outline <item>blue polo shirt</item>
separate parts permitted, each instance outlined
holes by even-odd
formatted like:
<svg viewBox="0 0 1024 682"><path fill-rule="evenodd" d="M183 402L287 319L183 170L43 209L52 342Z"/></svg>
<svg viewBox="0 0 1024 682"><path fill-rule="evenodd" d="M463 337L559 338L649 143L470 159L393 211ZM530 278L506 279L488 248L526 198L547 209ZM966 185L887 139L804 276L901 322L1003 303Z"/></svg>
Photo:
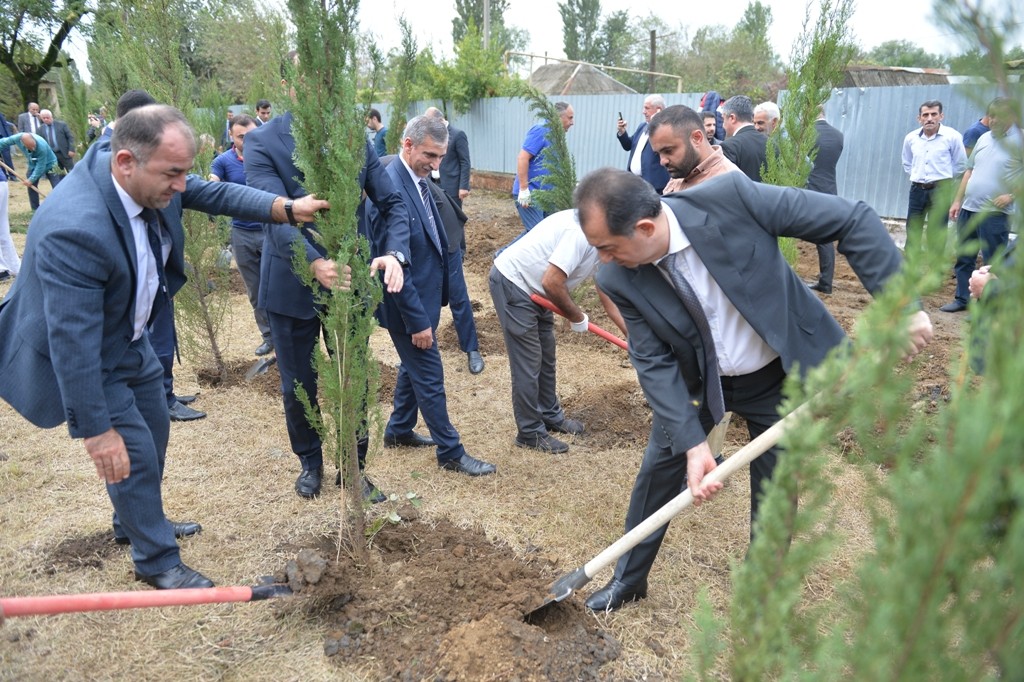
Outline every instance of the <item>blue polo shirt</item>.
<svg viewBox="0 0 1024 682"><path fill-rule="evenodd" d="M540 189L549 190L553 187L544 180L549 173L544 167L544 152L551 144L547 137L548 130L545 124L537 124L530 128L522 145L522 149L532 155L528 169L528 184L531 191ZM513 196L517 195L520 189L518 176L516 176L513 186Z"/></svg>
<svg viewBox="0 0 1024 682"><path fill-rule="evenodd" d="M219 155L211 163L211 173L217 176L222 181L243 185L247 185L243 161L232 147ZM233 219L232 227L244 230L255 231L263 229L261 222L255 222Z"/></svg>

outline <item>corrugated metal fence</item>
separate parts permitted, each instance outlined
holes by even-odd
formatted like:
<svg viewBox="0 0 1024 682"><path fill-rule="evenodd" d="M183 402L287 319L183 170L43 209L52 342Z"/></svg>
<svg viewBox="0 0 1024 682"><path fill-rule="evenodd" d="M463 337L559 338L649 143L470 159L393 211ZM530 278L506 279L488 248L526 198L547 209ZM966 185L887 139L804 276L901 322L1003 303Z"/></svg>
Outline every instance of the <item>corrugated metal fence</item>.
<svg viewBox="0 0 1024 682"><path fill-rule="evenodd" d="M979 119L985 106L997 94L993 86L948 85L835 89L826 107L826 119L844 133L844 151L837 169L840 196L866 201L884 217L905 218L910 183L902 169L900 157L904 135L918 126L916 119L919 106L924 101L937 99L944 104L945 124L962 131ZM594 95L563 97L574 107L575 124L566 137L580 176L603 166L625 167L627 156L615 139L616 125L620 112L627 121L631 133L642 120L643 95ZM473 170L513 174L523 136L535 120L526 102L520 99L493 98L475 102L468 113L451 117L452 124L467 131ZM698 109L702 93L663 94L667 104L682 104ZM419 101L409 111L413 115L436 103ZM391 114L388 105L377 104L386 120Z"/></svg>

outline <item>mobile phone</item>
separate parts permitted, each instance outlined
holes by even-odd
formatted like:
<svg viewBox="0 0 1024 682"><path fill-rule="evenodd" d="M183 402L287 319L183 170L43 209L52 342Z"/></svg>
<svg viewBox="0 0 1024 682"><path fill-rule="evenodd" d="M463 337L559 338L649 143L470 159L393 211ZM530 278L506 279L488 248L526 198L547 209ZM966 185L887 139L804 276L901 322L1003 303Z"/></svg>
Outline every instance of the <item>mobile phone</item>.
<svg viewBox="0 0 1024 682"><path fill-rule="evenodd" d="M618 112L618 116L619 120L623 120L623 117L621 112L622 111Z"/></svg>

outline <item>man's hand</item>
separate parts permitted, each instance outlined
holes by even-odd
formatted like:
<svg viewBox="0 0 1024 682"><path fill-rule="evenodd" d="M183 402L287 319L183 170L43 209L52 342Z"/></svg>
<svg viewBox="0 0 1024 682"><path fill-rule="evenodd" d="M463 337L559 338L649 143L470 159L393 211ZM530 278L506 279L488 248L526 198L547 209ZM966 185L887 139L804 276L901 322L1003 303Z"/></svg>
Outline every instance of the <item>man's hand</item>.
<svg viewBox="0 0 1024 682"><path fill-rule="evenodd" d="M464 200L470 193L470 189L459 189L458 195L460 201Z"/></svg>
<svg viewBox="0 0 1024 682"><path fill-rule="evenodd" d="M623 119L619 119L617 122L617 134L621 136L622 135L626 134L627 130L627 122Z"/></svg>
<svg viewBox="0 0 1024 682"><path fill-rule="evenodd" d="M994 197L993 202L994 206L999 209L1003 209L1010 205L1014 201L1014 197L1012 193L1007 193Z"/></svg>
<svg viewBox="0 0 1024 682"><path fill-rule="evenodd" d="M297 221L302 222L315 222L317 212L327 210L331 207L328 201L322 200L316 198L316 196L311 194L294 200L292 208L293 213ZM287 222L287 217L285 220L280 222Z"/></svg>
<svg viewBox="0 0 1024 682"><path fill-rule="evenodd" d="M379 257L373 259L370 265L371 272L380 271L384 271L384 282L387 292L393 294L401 292L404 282L404 271L398 260L393 256L388 255Z"/></svg>
<svg viewBox="0 0 1024 682"><path fill-rule="evenodd" d="M910 360L930 343L933 337L933 329L928 315L923 311L917 311L910 317L908 327L909 337L909 351L904 357L905 362Z"/></svg>
<svg viewBox="0 0 1024 682"><path fill-rule="evenodd" d="M84 439L84 444L87 452L94 462L99 477L109 484L117 483L129 477L130 473L130 461L123 439L115 429L112 428L102 434Z"/></svg>
<svg viewBox="0 0 1024 682"><path fill-rule="evenodd" d="M694 498L694 507L700 506L704 501L708 501L723 488L722 481L709 482L702 485L701 482L707 474L716 468L715 458L706 440L686 452L687 462L687 484Z"/></svg>
<svg viewBox="0 0 1024 682"><path fill-rule="evenodd" d="M519 205L525 208L531 206L531 193L529 188L522 188L519 193L517 199Z"/></svg>
<svg viewBox="0 0 1024 682"><path fill-rule="evenodd" d="M76 152L72 150L69 150L67 154L69 158L75 158L76 154Z"/></svg>
<svg viewBox="0 0 1024 682"><path fill-rule="evenodd" d="M954 200L950 207L948 214L949 220L953 221L957 220L960 212L961 205L961 201Z"/></svg>
<svg viewBox="0 0 1024 682"><path fill-rule="evenodd" d="M333 260L322 258L318 258L310 263L310 268L316 280L323 286L328 289L337 287L343 291L348 291L351 286L351 270L349 266L344 266L344 277L340 279L336 262Z"/></svg>
<svg viewBox="0 0 1024 682"><path fill-rule="evenodd" d="M34 186L30 180L26 179L22 179L22 185L23 183L26 187L33 188L34 188Z"/></svg>
<svg viewBox="0 0 1024 682"><path fill-rule="evenodd" d="M419 349L423 350L427 350L431 348L433 344L433 336L432 329L428 327L428 328L418 333L412 334L411 339L414 346Z"/></svg>
<svg viewBox="0 0 1024 682"><path fill-rule="evenodd" d="M985 265L973 272L969 280L969 290L971 298L980 299L985 287L990 280L996 279L995 274L991 273L989 265Z"/></svg>

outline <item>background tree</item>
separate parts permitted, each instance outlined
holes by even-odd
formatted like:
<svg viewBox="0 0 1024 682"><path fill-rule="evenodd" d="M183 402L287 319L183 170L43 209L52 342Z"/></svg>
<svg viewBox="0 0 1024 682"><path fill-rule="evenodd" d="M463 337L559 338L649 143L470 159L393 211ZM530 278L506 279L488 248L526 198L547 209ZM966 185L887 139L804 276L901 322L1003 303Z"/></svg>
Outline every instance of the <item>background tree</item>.
<svg viewBox="0 0 1024 682"><path fill-rule="evenodd" d="M6 0L5 7L0 13L0 62L9 72L17 85L22 101L19 111L25 111L29 102L38 101L39 85L51 69L63 63L61 52L64 42L73 31L79 28L83 19L90 11L85 0L46 1L42 0Z"/></svg>
<svg viewBox="0 0 1024 682"><path fill-rule="evenodd" d="M891 40L883 42L861 56L860 61L869 64L882 66L928 68L945 68L947 64L944 57L930 53L909 40Z"/></svg>
<svg viewBox="0 0 1024 682"><path fill-rule="evenodd" d="M601 9L600 0L566 0L557 4L563 23L563 37L564 49L567 59L590 62L594 62L600 55L599 41L600 37L600 21Z"/></svg>
<svg viewBox="0 0 1024 682"><path fill-rule="evenodd" d="M389 153L395 153L401 145L401 136L407 123L411 104L418 98L417 71L421 61L417 43L411 27L405 17L401 16L398 20L401 32L401 49L391 54L391 70L394 75L394 82L390 105L391 113L386 136L386 146Z"/></svg>
<svg viewBox="0 0 1024 682"><path fill-rule="evenodd" d="M473 101L486 98L514 94L516 81L508 75L501 52L494 48L484 49L481 36L472 21L463 37L455 46L456 59L433 64L429 67L430 79L429 97L441 99L446 118L450 113L463 113L468 111Z"/></svg>
<svg viewBox="0 0 1024 682"><path fill-rule="evenodd" d="M61 69L60 78L60 84L62 113L61 117L68 125L76 142L77 148L84 149L87 141L86 135L88 127L87 86L81 81L76 70L71 68Z"/></svg>
<svg viewBox="0 0 1024 682"><path fill-rule="evenodd" d="M577 184L575 160L568 148L565 131L560 116L553 103L547 96L532 86L523 83L521 87L521 95L529 104L536 117L542 121L547 130L546 138L550 144L543 151L543 167L548 173L545 179L546 184L550 185L550 189L534 190L531 196L538 207L546 213L552 213L573 208L573 193Z"/></svg>
<svg viewBox="0 0 1024 682"><path fill-rule="evenodd" d="M452 31L453 45L459 44L463 39L470 24L474 24L482 35L484 23L484 1L490 2L490 25L489 47L502 55L507 51L523 51L530 40L528 31L506 25L504 15L508 8L509 0L455 0L456 17L452 21Z"/></svg>

